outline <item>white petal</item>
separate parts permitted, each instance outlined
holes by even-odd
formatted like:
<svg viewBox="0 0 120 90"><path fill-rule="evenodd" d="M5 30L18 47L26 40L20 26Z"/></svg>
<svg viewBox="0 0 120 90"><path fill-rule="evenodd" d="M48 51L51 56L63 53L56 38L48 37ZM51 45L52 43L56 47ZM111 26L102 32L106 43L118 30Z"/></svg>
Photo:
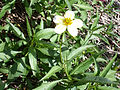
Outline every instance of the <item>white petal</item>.
<svg viewBox="0 0 120 90"><path fill-rule="evenodd" d="M58 24L57 26L56 24L55 31L58 35L59 34L63 33L66 29L66 26L62 24Z"/></svg>
<svg viewBox="0 0 120 90"><path fill-rule="evenodd" d="M57 15L53 18L53 22L57 24L63 23L64 17Z"/></svg>
<svg viewBox="0 0 120 90"><path fill-rule="evenodd" d="M73 27L79 28L83 26L83 22L79 19L76 19L72 21L74 22L71 24Z"/></svg>
<svg viewBox="0 0 120 90"><path fill-rule="evenodd" d="M73 25L69 25L68 27L68 31L73 37L77 36L78 32L78 29L77 28L72 26Z"/></svg>
<svg viewBox="0 0 120 90"><path fill-rule="evenodd" d="M71 18L69 19L73 20L75 15L73 11L66 11L65 15L63 16L66 18Z"/></svg>

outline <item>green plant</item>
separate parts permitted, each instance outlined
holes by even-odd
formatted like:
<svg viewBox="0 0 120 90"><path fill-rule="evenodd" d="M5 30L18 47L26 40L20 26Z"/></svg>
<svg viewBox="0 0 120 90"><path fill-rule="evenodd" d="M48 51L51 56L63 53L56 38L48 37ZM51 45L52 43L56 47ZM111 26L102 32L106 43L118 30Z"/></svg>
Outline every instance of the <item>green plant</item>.
<svg viewBox="0 0 120 90"><path fill-rule="evenodd" d="M111 69L113 64L117 58L117 52L113 57L111 61L110 61L102 55L107 51L105 50L101 50L99 46L100 43L96 43L97 38L101 39L106 45L110 45L109 40L103 34L109 35L113 26L110 24L100 26L99 23L100 16L99 14L99 10L97 10L95 15L93 15L88 19L87 11L93 13L93 7L83 0L43 0L11 0L12 2L5 0L3 0L4 5L0 13L0 17L1 21L4 20L6 25L0 25L0 71L0 85L1 89L18 89L49 90L53 89L58 90L60 89L65 90L71 89L78 90L85 90L83 89L92 90L105 90L110 89L117 90L118 81L114 77L115 71ZM68 9L72 11L73 10L77 19L81 19L83 23L83 27L79 27L79 34L75 37L72 36L66 31L60 34L55 34L55 25L53 21L54 16L59 15L63 15ZM17 7L16 4L17 2L21 3L23 12L25 14L23 23L25 26L13 20L13 22L9 17L5 18L6 11L12 14ZM102 70L100 64L101 62L105 65ZM113 73L113 77L109 77L109 73ZM104 31L107 26L108 28L107 32ZM110 9L110 6L106 7ZM105 63L109 64L106 66ZM113 33L112 35L117 35Z"/></svg>

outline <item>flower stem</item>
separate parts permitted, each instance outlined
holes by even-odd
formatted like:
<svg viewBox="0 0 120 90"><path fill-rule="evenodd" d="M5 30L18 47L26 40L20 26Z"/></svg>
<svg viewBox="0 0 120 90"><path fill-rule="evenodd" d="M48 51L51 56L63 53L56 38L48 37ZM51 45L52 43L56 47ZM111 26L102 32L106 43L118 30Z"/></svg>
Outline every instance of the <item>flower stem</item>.
<svg viewBox="0 0 120 90"><path fill-rule="evenodd" d="M65 61L63 61L62 54L62 42L64 40L61 40L60 42L59 40L60 46L60 59L63 66L65 72L69 80L73 80L72 79L68 72L67 67L66 65L68 64L65 64Z"/></svg>

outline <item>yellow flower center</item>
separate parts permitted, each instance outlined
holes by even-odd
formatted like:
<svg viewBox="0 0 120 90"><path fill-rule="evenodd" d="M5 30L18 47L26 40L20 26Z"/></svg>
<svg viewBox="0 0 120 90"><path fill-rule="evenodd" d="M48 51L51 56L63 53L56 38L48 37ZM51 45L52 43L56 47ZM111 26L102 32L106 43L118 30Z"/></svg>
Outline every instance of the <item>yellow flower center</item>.
<svg viewBox="0 0 120 90"><path fill-rule="evenodd" d="M73 23L71 19L69 18L65 18L63 21L63 23L67 26L72 24Z"/></svg>

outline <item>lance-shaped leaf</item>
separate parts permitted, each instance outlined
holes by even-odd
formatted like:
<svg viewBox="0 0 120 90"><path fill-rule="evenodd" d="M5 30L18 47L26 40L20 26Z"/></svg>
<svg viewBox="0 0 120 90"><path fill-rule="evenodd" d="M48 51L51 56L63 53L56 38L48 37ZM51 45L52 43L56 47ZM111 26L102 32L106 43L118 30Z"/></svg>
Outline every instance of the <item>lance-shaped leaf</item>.
<svg viewBox="0 0 120 90"><path fill-rule="evenodd" d="M103 84L119 84L117 83L112 81L106 78L98 76L88 76L90 75L84 77L81 79L76 78L78 79L74 78L74 79L79 82L74 83L74 85L80 85L90 82L96 83L94 82L98 83Z"/></svg>
<svg viewBox="0 0 120 90"><path fill-rule="evenodd" d="M7 18L7 21L13 29L12 30L14 34L18 37L22 39L25 39L24 34L20 31L18 27L14 26Z"/></svg>
<svg viewBox="0 0 120 90"><path fill-rule="evenodd" d="M73 70L70 74L71 75L75 74L82 73L89 68L92 63L93 63L93 58L92 60L91 58L81 63L79 64L81 65L79 65L74 69Z"/></svg>
<svg viewBox="0 0 120 90"><path fill-rule="evenodd" d="M51 69L40 81L44 81L43 80L47 79L53 75L57 72L59 72L62 68L59 66L53 66Z"/></svg>
<svg viewBox="0 0 120 90"><path fill-rule="evenodd" d="M39 69L38 68L37 63L36 50L35 51L34 47L29 47L29 51L28 49L29 53L28 55L29 59L29 62L34 76L36 76L37 73L39 73Z"/></svg>
<svg viewBox="0 0 120 90"><path fill-rule="evenodd" d="M27 17L26 17L27 29L28 36L31 37L32 35L32 33L30 25Z"/></svg>
<svg viewBox="0 0 120 90"><path fill-rule="evenodd" d="M62 81L63 80L56 80L56 81L44 83L41 83L43 84L32 90L52 90L54 86L55 87L57 84L58 83Z"/></svg>
<svg viewBox="0 0 120 90"><path fill-rule="evenodd" d="M78 56L85 50L88 48L94 47L96 45L87 45L83 46L79 47L81 48L76 49L70 53L68 57L67 56L67 60L70 60Z"/></svg>
<svg viewBox="0 0 120 90"><path fill-rule="evenodd" d="M101 72L100 76L105 77L106 76L108 72L111 68L114 62L117 57L117 53L113 58L108 64L105 69Z"/></svg>
<svg viewBox="0 0 120 90"><path fill-rule="evenodd" d="M77 5L79 4L73 4L73 6L76 6L80 8L80 9L89 10L93 10L93 7L90 6L86 4L87 5L81 4Z"/></svg>
<svg viewBox="0 0 120 90"><path fill-rule="evenodd" d="M100 90L120 90L120 89L114 87L104 86L98 86L97 89Z"/></svg>
<svg viewBox="0 0 120 90"><path fill-rule="evenodd" d="M35 36L37 40L44 39L49 39L54 33L55 35L54 28L46 28L48 29L39 30L41 31L37 32Z"/></svg>

